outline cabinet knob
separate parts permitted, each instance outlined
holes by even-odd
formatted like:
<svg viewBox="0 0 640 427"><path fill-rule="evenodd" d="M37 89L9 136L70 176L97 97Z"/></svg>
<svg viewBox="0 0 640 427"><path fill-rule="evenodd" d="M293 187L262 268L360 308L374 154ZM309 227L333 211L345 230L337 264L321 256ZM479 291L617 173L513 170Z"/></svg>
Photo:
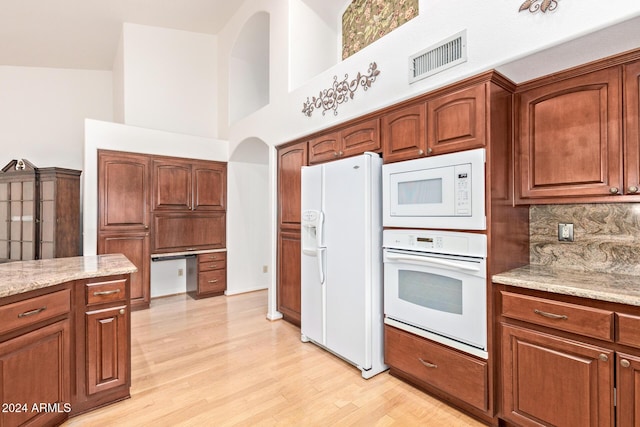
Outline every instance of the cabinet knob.
<svg viewBox="0 0 640 427"><path fill-rule="evenodd" d="M148 224L147 226L146 224L144 227L145 230L148 230L149 228Z"/></svg>
<svg viewBox="0 0 640 427"><path fill-rule="evenodd" d="M338 152L335 152L333 153L334 157L338 157L339 156Z"/></svg>
<svg viewBox="0 0 640 427"><path fill-rule="evenodd" d="M432 148L428 148L427 151L428 154L430 154L434 151L433 150Z"/></svg>
<svg viewBox="0 0 640 427"><path fill-rule="evenodd" d="M125 309L120 309L119 312L119 314L124 315L125 313Z"/></svg>
<svg viewBox="0 0 640 427"><path fill-rule="evenodd" d="M628 360L624 359L623 358L620 362L620 365L625 368L631 367L630 366L630 362Z"/></svg>
<svg viewBox="0 0 640 427"><path fill-rule="evenodd" d="M638 186L629 186L628 188L628 192L632 194L633 194L637 193L639 189Z"/></svg>
<svg viewBox="0 0 640 427"><path fill-rule="evenodd" d="M609 192L613 195L618 194L619 190L617 187L611 187L609 190Z"/></svg>
<svg viewBox="0 0 640 427"><path fill-rule="evenodd" d="M608 356L606 354L602 353L599 355L599 359L604 362L607 362L608 360Z"/></svg>
<svg viewBox="0 0 640 427"><path fill-rule="evenodd" d="M343 156L344 154L344 152L343 151L339 151L338 155L339 153L339 156Z"/></svg>
<svg viewBox="0 0 640 427"><path fill-rule="evenodd" d="M418 154L419 155L423 155L424 153L425 152L421 149L419 149Z"/></svg>

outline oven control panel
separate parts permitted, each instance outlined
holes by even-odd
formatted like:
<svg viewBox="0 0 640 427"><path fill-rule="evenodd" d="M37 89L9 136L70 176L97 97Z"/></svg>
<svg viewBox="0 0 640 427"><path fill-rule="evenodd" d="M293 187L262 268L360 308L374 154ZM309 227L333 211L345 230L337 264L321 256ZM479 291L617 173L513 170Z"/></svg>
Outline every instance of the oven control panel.
<svg viewBox="0 0 640 427"><path fill-rule="evenodd" d="M394 230L388 229L383 231L383 247L390 249L400 249L417 251L480 257L486 257L487 247L487 240L485 234L440 231L428 230L412 230L402 229Z"/></svg>

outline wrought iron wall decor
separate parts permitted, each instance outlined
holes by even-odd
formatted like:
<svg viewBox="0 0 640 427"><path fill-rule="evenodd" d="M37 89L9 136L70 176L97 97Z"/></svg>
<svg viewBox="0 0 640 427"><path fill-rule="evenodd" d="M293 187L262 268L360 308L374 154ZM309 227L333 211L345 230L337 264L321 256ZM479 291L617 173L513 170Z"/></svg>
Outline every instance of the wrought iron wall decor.
<svg viewBox="0 0 640 427"><path fill-rule="evenodd" d="M519 13L525 10L529 10L532 14L538 11L546 12L555 10L557 8L558 4L557 0L527 0L520 6Z"/></svg>
<svg viewBox="0 0 640 427"><path fill-rule="evenodd" d="M348 74L345 74L345 78L339 82L335 75L332 87L320 91L318 97L307 98L307 102L304 102L302 111L306 116L310 117L315 109L322 109L322 115L324 116L326 111L333 110L334 115L338 114L337 109L339 104L344 103L353 98L356 91L361 86L365 91L369 89L380 73L375 62L371 62L368 69L368 74L364 75L359 72L353 80L349 81Z"/></svg>

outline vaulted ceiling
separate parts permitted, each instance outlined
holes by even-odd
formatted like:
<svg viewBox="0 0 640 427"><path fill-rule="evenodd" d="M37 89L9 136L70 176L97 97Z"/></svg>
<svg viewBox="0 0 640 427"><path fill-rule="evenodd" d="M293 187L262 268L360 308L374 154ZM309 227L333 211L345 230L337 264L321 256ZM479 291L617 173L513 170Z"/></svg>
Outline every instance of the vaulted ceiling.
<svg viewBox="0 0 640 427"><path fill-rule="evenodd" d="M216 35L242 4L244 0L0 0L0 65L111 70L123 22L127 22Z"/></svg>

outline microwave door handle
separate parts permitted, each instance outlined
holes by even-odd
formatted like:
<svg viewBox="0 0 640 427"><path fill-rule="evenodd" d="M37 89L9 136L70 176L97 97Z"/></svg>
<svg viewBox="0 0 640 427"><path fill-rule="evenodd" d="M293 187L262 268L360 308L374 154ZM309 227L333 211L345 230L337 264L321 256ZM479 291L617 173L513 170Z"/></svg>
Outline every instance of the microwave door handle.
<svg viewBox="0 0 640 427"><path fill-rule="evenodd" d="M386 258L392 260L401 260L418 262L420 263L437 265L451 267L469 271L479 271L478 267L460 263L434 258L423 256L417 256L402 254L395 254L387 253Z"/></svg>

